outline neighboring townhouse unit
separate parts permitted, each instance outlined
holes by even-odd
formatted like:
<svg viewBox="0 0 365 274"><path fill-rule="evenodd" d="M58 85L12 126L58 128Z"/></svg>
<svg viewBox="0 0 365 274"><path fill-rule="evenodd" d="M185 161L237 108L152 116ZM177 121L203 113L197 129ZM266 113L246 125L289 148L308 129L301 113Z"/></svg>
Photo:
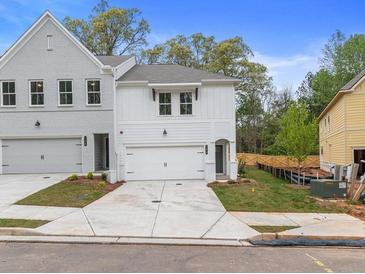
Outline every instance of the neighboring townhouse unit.
<svg viewBox="0 0 365 274"><path fill-rule="evenodd" d="M55 172L82 173L108 170L110 181L131 180L204 179L211 181L219 177L235 179L237 174L235 135L235 85L239 80L221 75L175 65L137 65L134 56L95 56L78 41L47 11L30 27L0 59L0 174L25 173L51 173Z"/></svg>
<svg viewBox="0 0 365 274"><path fill-rule="evenodd" d="M363 70L341 89L322 112L319 117L320 153L321 169L329 170L332 165L346 165L354 163L358 163L360 166L358 173L359 176L365 173L365 164L360 161L365 159L365 74L365 70Z"/></svg>

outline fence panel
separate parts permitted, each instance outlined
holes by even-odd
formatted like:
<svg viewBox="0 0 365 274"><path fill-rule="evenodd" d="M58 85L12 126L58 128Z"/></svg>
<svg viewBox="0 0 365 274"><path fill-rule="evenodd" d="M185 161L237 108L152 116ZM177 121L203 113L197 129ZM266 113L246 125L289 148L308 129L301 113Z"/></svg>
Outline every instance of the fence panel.
<svg viewBox="0 0 365 274"><path fill-rule="evenodd" d="M287 156L281 156L265 155L249 153L237 153L237 158L238 160L242 160L246 165L253 166L253 165L260 164L274 167L279 168L290 168L297 167L297 162L291 159ZM318 167L320 166L320 162L319 157L318 155L309 155L302 165L305 167Z"/></svg>

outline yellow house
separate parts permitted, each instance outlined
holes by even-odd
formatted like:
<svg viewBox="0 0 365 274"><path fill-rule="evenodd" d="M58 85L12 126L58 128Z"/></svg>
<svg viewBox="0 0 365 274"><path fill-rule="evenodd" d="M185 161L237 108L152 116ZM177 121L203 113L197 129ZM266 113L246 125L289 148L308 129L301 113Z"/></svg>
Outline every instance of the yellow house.
<svg viewBox="0 0 365 274"><path fill-rule="evenodd" d="M320 156L320 164L322 169L329 170L330 166L334 164L341 165L345 165L353 163L360 163L358 175L365 174L365 164L360 162L365 159L365 69L342 88L330 102L320 115L319 118Z"/></svg>

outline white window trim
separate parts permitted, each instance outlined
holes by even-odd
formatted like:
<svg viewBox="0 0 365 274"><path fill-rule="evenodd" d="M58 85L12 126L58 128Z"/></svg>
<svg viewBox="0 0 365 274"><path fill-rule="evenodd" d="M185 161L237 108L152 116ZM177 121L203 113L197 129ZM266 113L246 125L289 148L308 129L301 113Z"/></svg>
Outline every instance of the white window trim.
<svg viewBox="0 0 365 274"><path fill-rule="evenodd" d="M73 107L74 105L74 98L73 94L74 96L73 87L73 80L71 79L59 79L57 80L58 94L58 107ZM70 81L71 83L71 88L72 100L72 104L61 104L60 101L60 95L61 95L60 91L60 87L59 83L62 81Z"/></svg>
<svg viewBox="0 0 365 274"><path fill-rule="evenodd" d="M86 79L85 84L86 88L85 86L86 98L86 106L91 106L89 107L97 106L95 107L100 106L101 106L103 101L102 94L102 88L101 83L102 85L101 79L94 78L96 79L91 78L90 79ZM99 81L100 83L100 104L89 104L88 101L88 81Z"/></svg>
<svg viewBox="0 0 365 274"><path fill-rule="evenodd" d="M0 80L0 94L1 98L0 99L1 103L1 107L4 108L14 108L18 105L14 104L16 105L4 105L3 102L3 84L1 83L6 82L14 82L15 84L15 99L16 97L16 81L14 80ZM17 99L16 102L17 104Z"/></svg>
<svg viewBox="0 0 365 274"><path fill-rule="evenodd" d="M33 80L28 80L28 88L29 98L28 96L29 102L29 107L34 108L43 108L45 105L45 81L42 79L31 79ZM41 105L32 105L31 102L31 82L42 82L43 84L43 104Z"/></svg>
<svg viewBox="0 0 365 274"><path fill-rule="evenodd" d="M157 105L157 112L159 117L172 117L174 116L173 111L174 107L173 109L173 93L170 91L160 91L158 92ZM171 103L170 101L171 109L171 114L160 114L160 103L159 98L161 93L166 94L164 93L169 93L170 95ZM163 104L166 105L168 104Z"/></svg>
<svg viewBox="0 0 365 274"><path fill-rule="evenodd" d="M179 104L178 111L178 115L181 116L185 117L194 116L194 108L195 110L194 103L194 92L190 91L180 91L178 94L178 106ZM192 113L190 114L181 114L181 104L182 104L180 100L180 94L183 93L191 93L192 95L192 102L190 103L182 103L187 105L190 104L192 105Z"/></svg>

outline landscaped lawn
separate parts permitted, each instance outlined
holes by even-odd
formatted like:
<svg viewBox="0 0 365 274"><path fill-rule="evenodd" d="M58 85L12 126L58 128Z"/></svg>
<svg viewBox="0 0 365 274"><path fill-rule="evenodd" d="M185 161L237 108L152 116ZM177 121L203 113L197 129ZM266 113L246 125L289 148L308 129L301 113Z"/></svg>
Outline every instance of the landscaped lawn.
<svg viewBox="0 0 365 274"><path fill-rule="evenodd" d="M29 196L21 200L16 203L18 205L28 205L47 206L70 207L79 207L81 208L100 198L109 192L120 186L120 183L115 184L111 184L107 183L104 185L98 185L98 182L102 179L97 177L92 180L88 180L84 178L80 180L76 181L72 181L66 180L51 186Z"/></svg>
<svg viewBox="0 0 365 274"><path fill-rule="evenodd" d="M0 219L0 227L13 227L32 228L36 228L49 222L50 221L42 220L38 220L20 219Z"/></svg>
<svg viewBox="0 0 365 274"><path fill-rule="evenodd" d="M249 226L252 228L261 233L275 233L280 232L291 229L297 228L299 226Z"/></svg>
<svg viewBox="0 0 365 274"><path fill-rule="evenodd" d="M288 182L275 177L269 173L253 167L246 167L246 172L245 177L256 180L256 184L222 185L213 185L212 187L224 206L229 211L240 211L263 212L344 212L344 210L331 203L321 204L314 199L310 197L310 190L298 187L291 186Z"/></svg>

